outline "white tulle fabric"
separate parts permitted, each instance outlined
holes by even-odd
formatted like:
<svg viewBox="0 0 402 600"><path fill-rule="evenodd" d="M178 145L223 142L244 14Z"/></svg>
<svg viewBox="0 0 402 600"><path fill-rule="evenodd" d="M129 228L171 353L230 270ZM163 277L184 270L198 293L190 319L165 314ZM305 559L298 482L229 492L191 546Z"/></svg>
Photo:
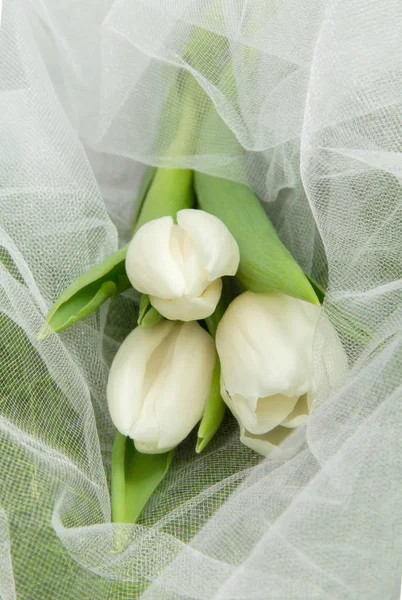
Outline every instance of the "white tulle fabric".
<svg viewBox="0 0 402 600"><path fill-rule="evenodd" d="M398 599L401 565L402 436L401 431L402 230L401 79L402 3L392 0L208 0L3 0L0 46L0 590L1 598L199 600ZM194 437L178 452L170 472L136 526L111 525L108 487L113 426L108 415L105 391L108 368L119 344L135 324L137 297L128 292L73 328L43 341L36 339L46 312L61 291L77 276L128 240L133 204L142 169L140 163L186 166L250 183L265 202L280 235L305 270L329 286L324 308L348 353L349 371L339 381L330 376L337 369L319 369L323 355L334 364L330 337L319 323L313 349L319 393L307 423L265 461L240 443L237 425L228 417L222 435L197 457ZM175 83L185 72L195 77L189 105ZM187 128L182 130L177 116L185 110ZM180 145L173 144L176 131L181 131Z"/></svg>

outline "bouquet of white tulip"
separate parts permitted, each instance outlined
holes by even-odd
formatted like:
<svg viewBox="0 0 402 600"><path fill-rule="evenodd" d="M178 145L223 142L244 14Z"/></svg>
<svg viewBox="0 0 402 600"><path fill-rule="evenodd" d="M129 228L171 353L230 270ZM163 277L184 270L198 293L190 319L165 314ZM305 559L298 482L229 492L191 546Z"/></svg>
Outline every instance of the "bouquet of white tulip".
<svg viewBox="0 0 402 600"><path fill-rule="evenodd" d="M323 290L305 275L281 242L256 196L245 186L187 170L150 169L145 176L132 240L128 245L85 274L64 292L49 313L47 321L56 332L86 316L107 298L122 291L131 285L142 294L137 327L120 346L110 370L107 397L111 417L117 429L112 462L112 510L114 521L135 522L148 499L167 471L175 449L199 422L196 452L201 452L219 430L227 405L239 424L241 441L265 457L308 417L316 389L312 367L312 347L314 331L320 315L318 294L323 299ZM44 327L39 335L47 336L50 330Z"/></svg>
<svg viewBox="0 0 402 600"><path fill-rule="evenodd" d="M73 600L77 598L163 600L320 600L399 599L400 571L401 456L402 240L400 51L401 3L388 1L198 0L2 0L0 34L0 193L0 598L4 599ZM229 266L219 228L190 230L179 217L189 211L218 218L238 245L240 263L234 276L209 264ZM134 235L162 223L170 233L166 264L160 267L160 243L133 251L134 277L129 262ZM321 308L312 294L305 272L326 290Z"/></svg>
<svg viewBox="0 0 402 600"><path fill-rule="evenodd" d="M53 330L60 331L91 313L107 299L132 287L141 294L137 329L130 334L117 352L110 371L107 395L110 414L117 429L112 458L112 512L114 521L136 522L144 505L167 471L175 449L198 423L196 452L200 454L217 432L224 417L226 404L240 425L240 441L265 457L306 419L311 408L316 387L312 370L312 342L324 292L316 282L308 278L282 243L256 195L247 186L187 169L149 168L142 182L131 242L83 275L63 292L48 314L47 321ZM181 97L182 110L178 113L177 130L167 154L173 157L185 153L191 141L194 103L200 89L191 77L184 77L172 91ZM195 34L188 44L188 56L196 56L201 37ZM50 329L45 324L38 337L48 337ZM230 72L225 72L221 79L230 78Z"/></svg>

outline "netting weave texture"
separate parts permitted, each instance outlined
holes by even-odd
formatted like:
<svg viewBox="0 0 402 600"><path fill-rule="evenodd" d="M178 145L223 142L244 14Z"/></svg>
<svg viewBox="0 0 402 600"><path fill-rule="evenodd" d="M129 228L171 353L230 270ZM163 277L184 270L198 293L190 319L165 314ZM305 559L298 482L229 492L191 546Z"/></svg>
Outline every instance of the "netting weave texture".
<svg viewBox="0 0 402 600"><path fill-rule="evenodd" d="M132 599L155 600L397 600L400 590L402 522L402 376L402 3L390 0L4 0L0 34L0 597L4 600ZM237 426L228 416L222 432L199 457L194 452L194 437L184 444L137 526L111 525L108 484L114 430L107 411L105 389L110 362L119 345L136 323L137 298L129 291L71 329L41 341L36 338L50 305L68 284L127 240L143 164L185 166L251 184L261 197L282 238L302 267L328 288L324 310L337 331L348 356L349 368L340 378L324 319L314 341L315 373L321 390L307 426L295 433L279 451L265 461L239 443ZM186 116L185 144L170 157L183 112ZM191 99L180 91L179 81L193 81ZM116 536L125 546L118 552Z"/></svg>

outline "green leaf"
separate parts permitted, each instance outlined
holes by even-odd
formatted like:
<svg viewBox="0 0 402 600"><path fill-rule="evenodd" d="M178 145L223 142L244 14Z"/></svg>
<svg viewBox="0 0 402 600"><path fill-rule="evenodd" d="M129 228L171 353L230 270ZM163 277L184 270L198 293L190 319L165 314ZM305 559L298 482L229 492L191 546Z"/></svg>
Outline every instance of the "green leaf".
<svg viewBox="0 0 402 600"><path fill-rule="evenodd" d="M58 332L78 321L95 311L107 299L128 289L131 285L127 277L125 269L125 259L128 245L126 245L111 256L107 257L102 263L96 265L76 279L60 296L49 312L46 318L47 324L42 327L38 335L38 339L46 339L53 331Z"/></svg>
<svg viewBox="0 0 402 600"><path fill-rule="evenodd" d="M268 293L277 292L289 295L315 304L319 304L318 298L308 280L300 267L280 240L274 228L260 202L251 189L244 185L230 181L196 172L194 180L199 207L221 219L226 225L238 243L240 251L240 265L236 277L243 288L257 293Z"/></svg>
<svg viewBox="0 0 402 600"><path fill-rule="evenodd" d="M134 231L143 207L148 191L155 176L157 171L157 167L148 167L145 172L141 184L138 197L136 211L133 220L133 231Z"/></svg>
<svg viewBox="0 0 402 600"><path fill-rule="evenodd" d="M226 406L221 396L220 389L220 374L221 372L219 359L217 358L213 373L210 392L207 404L201 421L199 427L197 437L196 452L199 453L203 450L213 437L219 428L225 414Z"/></svg>
<svg viewBox="0 0 402 600"><path fill-rule="evenodd" d="M117 431L112 452L112 522L129 523L136 523L149 499L166 474L173 458L174 450L161 454L143 454L136 450L132 439L127 438Z"/></svg>
<svg viewBox="0 0 402 600"><path fill-rule="evenodd" d="M76 280L62 293L49 312L46 319L47 323L41 329L38 335L38 339L44 339L51 335L52 331L59 332L87 316L96 310L110 297L121 293L132 286L125 272L125 261L128 244L83 274ZM145 223L159 217L169 215L175 217L178 210L191 207L194 203L194 195L192 187L192 171L184 169L156 169L147 169L140 192L139 199L140 211L134 227L135 231ZM147 317L144 326L150 326L160 320L154 308Z"/></svg>
<svg viewBox="0 0 402 600"><path fill-rule="evenodd" d="M108 298L121 293L132 286L125 272L125 261L128 245L126 245L118 251L84 273L71 284L61 295L50 310L46 318L47 323L39 330L38 339L45 339L54 332L59 332L87 316L99 308ZM142 211L143 204L156 172L156 167L148 167L144 175L139 192L138 199L137 215L134 220L135 224L138 220L138 216Z"/></svg>
<svg viewBox="0 0 402 600"><path fill-rule="evenodd" d="M143 205L137 221L135 225L134 232L138 230L141 226L150 221L165 216L171 216L175 219L178 211L187 208L192 208L195 203L193 188L193 171L186 169L177 169L159 168L156 172Z"/></svg>
<svg viewBox="0 0 402 600"><path fill-rule="evenodd" d="M148 295L142 293L140 302L139 313L137 324L141 327L148 328L152 327L158 323L163 319L162 315L151 305Z"/></svg>

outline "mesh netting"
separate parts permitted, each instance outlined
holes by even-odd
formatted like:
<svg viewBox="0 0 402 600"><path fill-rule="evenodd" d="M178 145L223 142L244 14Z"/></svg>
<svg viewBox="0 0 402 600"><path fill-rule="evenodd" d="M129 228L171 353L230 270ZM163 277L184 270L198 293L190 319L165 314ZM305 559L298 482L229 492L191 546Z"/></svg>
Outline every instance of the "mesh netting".
<svg viewBox="0 0 402 600"><path fill-rule="evenodd" d="M399 594L401 558L402 437L401 433L402 217L401 95L402 4L396 0L324 0L304 2L292 0L3 0L0 46L0 595L1 599L111 599L215 600L396 599ZM129 291L72 328L41 342L36 338L50 305L69 283L128 239L136 192L143 169L140 163L186 166L251 184L263 200L282 238L304 269L329 288L324 307L348 354L349 371L340 378L324 323L319 326L314 344L315 372L321 389L307 426L290 437L284 447L265 461L239 443L237 424L228 416L221 432L199 457L194 452L194 437L180 447L170 470L136 526L111 525L108 487L113 427L107 411L105 389L109 364L120 343L136 323L137 297ZM185 144L169 158L183 110L186 114ZM192 80L191 103L179 89L182 79Z"/></svg>

